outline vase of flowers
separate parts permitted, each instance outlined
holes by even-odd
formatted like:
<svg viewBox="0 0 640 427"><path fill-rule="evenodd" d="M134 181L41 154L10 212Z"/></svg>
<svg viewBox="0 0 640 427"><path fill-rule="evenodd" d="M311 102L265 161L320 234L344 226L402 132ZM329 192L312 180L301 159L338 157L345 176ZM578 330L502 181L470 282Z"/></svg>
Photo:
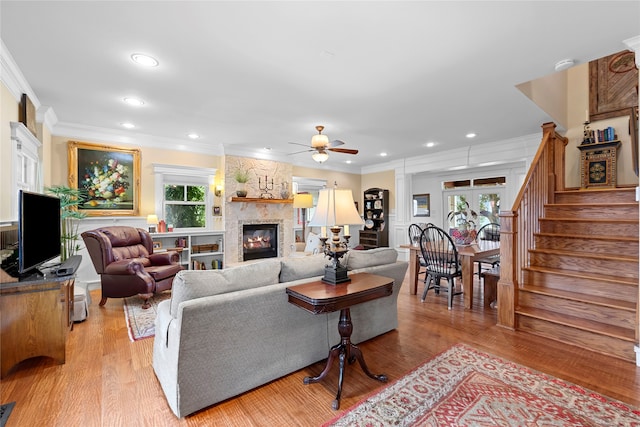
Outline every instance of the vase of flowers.
<svg viewBox="0 0 640 427"><path fill-rule="evenodd" d="M110 158L103 162L93 162L86 168L79 184L85 190L89 200L90 205L97 206L99 200L117 203L126 200L126 191L129 186L128 175L128 167L114 159Z"/></svg>
<svg viewBox="0 0 640 427"><path fill-rule="evenodd" d="M455 243L461 245L471 245L475 240L477 235L476 224L478 214L471 209L469 203L464 201L458 205L457 210L449 212L447 217L448 221L452 222L456 225L452 229L451 227L449 232Z"/></svg>

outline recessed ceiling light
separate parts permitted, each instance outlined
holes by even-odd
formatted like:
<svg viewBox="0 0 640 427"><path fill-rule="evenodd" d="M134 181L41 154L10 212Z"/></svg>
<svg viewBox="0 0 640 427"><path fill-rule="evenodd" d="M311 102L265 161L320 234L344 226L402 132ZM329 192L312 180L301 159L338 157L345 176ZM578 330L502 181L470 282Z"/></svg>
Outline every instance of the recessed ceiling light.
<svg viewBox="0 0 640 427"><path fill-rule="evenodd" d="M159 65L159 62L154 58L150 56L143 54L139 53L135 53L131 55L131 59L137 64L149 67L155 67Z"/></svg>
<svg viewBox="0 0 640 427"><path fill-rule="evenodd" d="M437 144L434 142L428 142L424 144L425 147L430 148L435 146Z"/></svg>
<svg viewBox="0 0 640 427"><path fill-rule="evenodd" d="M475 138L476 136L476 134L472 132L465 135L467 136L465 137L470 138Z"/></svg>
<svg viewBox="0 0 640 427"><path fill-rule="evenodd" d="M381 151L380 156L383 157L387 156L387 153L386 152L382 152Z"/></svg>
<svg viewBox="0 0 640 427"><path fill-rule="evenodd" d="M345 163L350 164L352 163L352 160L346 160Z"/></svg>
<svg viewBox="0 0 640 427"><path fill-rule="evenodd" d="M121 123L121 127L122 126L125 128L130 129L135 128L135 125L131 123L127 122L123 123Z"/></svg>
<svg viewBox="0 0 640 427"><path fill-rule="evenodd" d="M195 133L189 133L187 136L192 139L198 139L199 137L199 135Z"/></svg>
<svg viewBox="0 0 640 427"><path fill-rule="evenodd" d="M270 147L264 147L264 150L266 151L270 151L273 149Z"/></svg>
<svg viewBox="0 0 640 427"><path fill-rule="evenodd" d="M140 106L144 105L144 101L143 101L140 99L132 97L125 97L124 100L127 104L134 106Z"/></svg>

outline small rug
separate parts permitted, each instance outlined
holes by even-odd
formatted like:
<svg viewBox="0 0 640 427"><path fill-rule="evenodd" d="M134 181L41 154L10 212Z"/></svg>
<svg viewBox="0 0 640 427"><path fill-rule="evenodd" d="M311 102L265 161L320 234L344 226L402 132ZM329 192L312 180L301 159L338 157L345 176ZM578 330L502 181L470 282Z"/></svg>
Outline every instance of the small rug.
<svg viewBox="0 0 640 427"><path fill-rule="evenodd" d="M143 300L138 295L130 297L124 299L124 311L127 324L128 333L131 341L134 341L155 336L155 320L157 312L157 307L159 303L171 297L171 290L154 295L150 300L151 306L147 309L142 309Z"/></svg>
<svg viewBox="0 0 640 427"><path fill-rule="evenodd" d="M509 426L640 426L640 413L638 409L573 384L499 358L459 343L356 405L323 426L333 426Z"/></svg>

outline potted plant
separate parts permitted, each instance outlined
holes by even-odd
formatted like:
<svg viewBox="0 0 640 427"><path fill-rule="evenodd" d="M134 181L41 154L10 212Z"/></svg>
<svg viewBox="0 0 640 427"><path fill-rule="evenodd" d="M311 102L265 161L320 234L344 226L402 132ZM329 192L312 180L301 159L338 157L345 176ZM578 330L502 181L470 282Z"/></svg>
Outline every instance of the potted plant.
<svg viewBox="0 0 640 427"><path fill-rule="evenodd" d="M450 228L450 233L456 244L462 244L467 245L472 243L477 236L476 223L478 215L475 211L471 209L469 203L465 201L460 201L455 211L451 211L448 213L447 220L455 224L455 228Z"/></svg>
<svg viewBox="0 0 640 427"><path fill-rule="evenodd" d="M46 192L59 198L61 206L61 261L63 262L75 254L80 250L80 246L77 242L78 238L78 220L85 218L88 214L77 210L77 206L82 203L84 194L83 190L75 189L65 186L52 186L45 189Z"/></svg>
<svg viewBox="0 0 640 427"><path fill-rule="evenodd" d="M241 168L237 168L234 174L235 181L239 184L237 188L236 193L237 197L247 197L246 184L249 179L249 172Z"/></svg>

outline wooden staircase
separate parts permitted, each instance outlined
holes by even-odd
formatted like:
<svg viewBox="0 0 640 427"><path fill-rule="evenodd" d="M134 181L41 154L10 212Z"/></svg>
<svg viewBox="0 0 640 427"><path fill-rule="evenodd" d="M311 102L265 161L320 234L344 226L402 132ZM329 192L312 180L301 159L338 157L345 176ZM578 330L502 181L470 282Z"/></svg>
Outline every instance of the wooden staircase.
<svg viewBox="0 0 640 427"><path fill-rule="evenodd" d="M530 264L524 268L523 281L518 290L516 313L517 329L558 340L631 361L635 361L634 344L636 340L636 307L638 299L639 232L638 219L638 205L635 201L635 188L616 189L561 191L555 193L555 203L544 205L544 217L539 219L539 232L534 233L535 246L529 250Z"/></svg>
<svg viewBox="0 0 640 427"><path fill-rule="evenodd" d="M639 249L639 207L635 199L635 188L566 189L564 183L564 149L568 140L556 133L554 123L543 124L543 140L511 211L501 211L501 275L498 285L498 325L546 337L633 362L637 361L633 346L638 344L639 319L638 315Z"/></svg>

